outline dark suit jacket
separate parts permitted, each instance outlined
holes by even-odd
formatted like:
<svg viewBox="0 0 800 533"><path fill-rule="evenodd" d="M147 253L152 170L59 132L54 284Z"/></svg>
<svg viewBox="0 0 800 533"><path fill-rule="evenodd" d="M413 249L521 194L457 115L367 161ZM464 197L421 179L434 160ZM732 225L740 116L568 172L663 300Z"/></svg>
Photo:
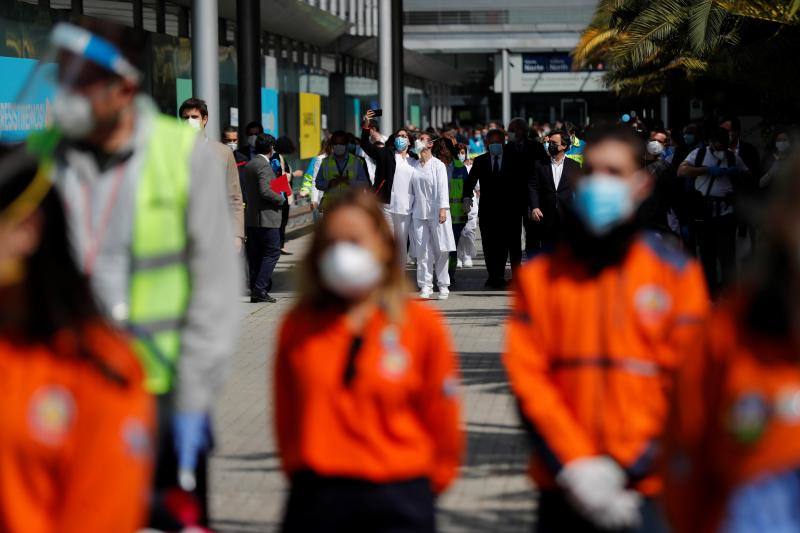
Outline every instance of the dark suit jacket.
<svg viewBox="0 0 800 533"><path fill-rule="evenodd" d="M514 188L511 192L515 207L519 215L526 216L529 209L528 192L530 184L534 177L535 165L537 161L550 160L541 144L536 141L526 139L521 143L507 143L504 147L504 156L508 156L508 165Z"/></svg>
<svg viewBox="0 0 800 533"><path fill-rule="evenodd" d="M515 185L513 178L510 158L504 153L499 174L493 173L491 155L487 152L475 158L472 168L465 183L463 197L472 199L475 185L480 182L479 217L486 218L508 218L518 213L514 209L510 209L514 196Z"/></svg>
<svg viewBox="0 0 800 533"><path fill-rule="evenodd" d="M372 144L369 131L362 129L361 142L361 148L375 163L375 177L373 185L373 190L375 191L380 202L388 205L391 201L391 194L396 166L394 147L387 144L383 147L377 147Z"/></svg>
<svg viewBox="0 0 800 533"><path fill-rule="evenodd" d="M535 165L534 178L530 183L529 190L529 200L531 209L541 209L544 219L539 223L546 234L557 230L563 217L563 210L571 204L574 192L573 188L576 177L580 174L581 168L579 164L570 158L565 157L560 182L556 189L551 166L551 162L549 158L545 161L537 161ZM552 235L543 235L549 237Z"/></svg>
<svg viewBox="0 0 800 533"><path fill-rule="evenodd" d="M282 195L273 191L270 185L275 176L270 163L262 156L256 155L244 166L245 178L245 189L244 193L246 205L245 216L245 227L279 228L281 224L281 208L286 200Z"/></svg>

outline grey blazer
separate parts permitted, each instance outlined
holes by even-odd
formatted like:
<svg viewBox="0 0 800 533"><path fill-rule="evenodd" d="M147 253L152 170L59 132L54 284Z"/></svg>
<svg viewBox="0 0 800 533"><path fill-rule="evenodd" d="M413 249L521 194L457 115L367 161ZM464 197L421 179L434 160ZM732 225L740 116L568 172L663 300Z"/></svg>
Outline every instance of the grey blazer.
<svg viewBox="0 0 800 533"><path fill-rule="evenodd" d="M245 215L245 226L252 227L279 228L281 224L281 207L286 200L282 195L273 191L270 185L275 176L270 164L262 155L255 155L244 167L245 180L244 178L245 188L244 195L246 204Z"/></svg>

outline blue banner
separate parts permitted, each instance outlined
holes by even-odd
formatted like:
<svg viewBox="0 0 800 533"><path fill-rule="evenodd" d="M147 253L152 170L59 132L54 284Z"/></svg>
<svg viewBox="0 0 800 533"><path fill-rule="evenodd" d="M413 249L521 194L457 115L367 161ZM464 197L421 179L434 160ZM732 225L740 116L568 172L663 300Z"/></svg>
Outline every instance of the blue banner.
<svg viewBox="0 0 800 533"><path fill-rule="evenodd" d="M55 93L55 65L47 65L39 71L35 80L31 80L31 75L38 64L37 60L20 58L0 57L0 77L3 81L0 85L0 141L5 142L23 141L30 132L42 129L46 126L49 108ZM25 94L20 94L25 87Z"/></svg>
<svg viewBox="0 0 800 533"><path fill-rule="evenodd" d="M261 88L261 120L265 133L272 134L275 138L279 137L278 91L274 89Z"/></svg>

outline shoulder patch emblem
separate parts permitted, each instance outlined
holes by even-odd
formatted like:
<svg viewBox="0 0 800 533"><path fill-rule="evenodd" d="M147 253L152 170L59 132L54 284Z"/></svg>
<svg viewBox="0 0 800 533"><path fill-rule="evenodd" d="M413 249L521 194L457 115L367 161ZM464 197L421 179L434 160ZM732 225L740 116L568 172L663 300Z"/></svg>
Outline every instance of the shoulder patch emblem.
<svg viewBox="0 0 800 533"><path fill-rule="evenodd" d="M652 321L660 319L668 313L672 306L672 298L661 286L654 284L648 284L640 287L635 294L635 306L641 318L646 321Z"/></svg>
<svg viewBox="0 0 800 533"><path fill-rule="evenodd" d="M72 393L65 387L58 385L48 385L40 388L35 392L30 401L28 411L29 428L32 436L38 441L48 445L54 446L62 443L74 421L75 415L75 403Z"/></svg>

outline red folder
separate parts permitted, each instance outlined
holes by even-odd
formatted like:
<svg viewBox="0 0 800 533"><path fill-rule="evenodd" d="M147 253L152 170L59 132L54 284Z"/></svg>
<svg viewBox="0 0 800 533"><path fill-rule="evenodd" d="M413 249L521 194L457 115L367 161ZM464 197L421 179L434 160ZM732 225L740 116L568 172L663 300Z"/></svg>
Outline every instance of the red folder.
<svg viewBox="0 0 800 533"><path fill-rule="evenodd" d="M287 174L282 174L274 179L270 182L270 186L273 191L280 194L284 192L287 196L292 194L292 191Z"/></svg>

